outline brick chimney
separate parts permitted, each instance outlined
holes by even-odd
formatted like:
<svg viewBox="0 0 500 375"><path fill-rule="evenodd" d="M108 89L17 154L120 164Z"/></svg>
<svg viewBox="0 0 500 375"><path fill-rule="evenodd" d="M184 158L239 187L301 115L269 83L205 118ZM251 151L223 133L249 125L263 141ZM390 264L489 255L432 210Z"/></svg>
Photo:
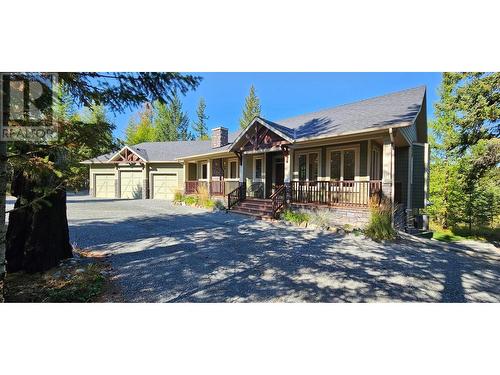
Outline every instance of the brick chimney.
<svg viewBox="0 0 500 375"><path fill-rule="evenodd" d="M224 146L228 144L228 129L224 127L219 127L212 129L212 131L211 144L212 148L216 148Z"/></svg>

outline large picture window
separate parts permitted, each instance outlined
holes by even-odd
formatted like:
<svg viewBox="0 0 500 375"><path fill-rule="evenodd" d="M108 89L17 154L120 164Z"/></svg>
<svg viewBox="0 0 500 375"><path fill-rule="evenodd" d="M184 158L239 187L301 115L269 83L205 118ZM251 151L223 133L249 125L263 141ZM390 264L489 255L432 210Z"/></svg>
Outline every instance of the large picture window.
<svg viewBox="0 0 500 375"><path fill-rule="evenodd" d="M300 181L317 181L319 176L319 152L311 152L307 153L303 153L298 155L298 176Z"/></svg>
<svg viewBox="0 0 500 375"><path fill-rule="evenodd" d="M348 148L342 149L338 149L332 150L327 154L329 167L329 174L330 180L338 181L341 180L347 181L354 180L359 172L359 148Z"/></svg>

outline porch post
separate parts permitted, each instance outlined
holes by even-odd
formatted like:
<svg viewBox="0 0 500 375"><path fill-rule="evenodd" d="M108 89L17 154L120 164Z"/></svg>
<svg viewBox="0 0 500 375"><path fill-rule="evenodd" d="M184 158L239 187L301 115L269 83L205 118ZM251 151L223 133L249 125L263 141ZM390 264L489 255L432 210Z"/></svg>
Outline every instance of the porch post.
<svg viewBox="0 0 500 375"><path fill-rule="evenodd" d="M211 187L212 175L212 166L211 159L208 159L207 162L207 185L208 193L211 198L212 195Z"/></svg>
<svg viewBox="0 0 500 375"><path fill-rule="evenodd" d="M285 190L286 202L289 204L291 201L292 194L291 193L291 184L293 172L292 165L294 164L292 163L293 157L293 150L287 148L283 150L284 162L284 180Z"/></svg>
<svg viewBox="0 0 500 375"><path fill-rule="evenodd" d="M382 162L383 166L382 183L382 189L383 195L391 200L391 203L393 203L393 162L394 146L391 141L390 137L385 137L383 143Z"/></svg>

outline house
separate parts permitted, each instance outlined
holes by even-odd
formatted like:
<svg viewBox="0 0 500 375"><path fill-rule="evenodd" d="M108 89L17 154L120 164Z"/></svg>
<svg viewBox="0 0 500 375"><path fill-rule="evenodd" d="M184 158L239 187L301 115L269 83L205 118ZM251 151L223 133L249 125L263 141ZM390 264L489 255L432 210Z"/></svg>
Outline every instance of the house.
<svg viewBox="0 0 500 375"><path fill-rule="evenodd" d="M427 141L426 88L422 86L331 108L282 120L272 121L258 116L245 130L229 134L225 127L213 128L211 140L144 143L133 146L126 146L117 153L105 155L84 162L90 165L90 192L94 197L113 198L133 198L172 199L176 190L193 195L201 184L208 189L211 196L224 198L229 208L239 212L261 216L273 216L286 205L313 208L322 207L329 209L338 221L361 223L367 220L370 196L383 194L391 201L395 209L394 223L401 225L427 204L429 152Z"/></svg>

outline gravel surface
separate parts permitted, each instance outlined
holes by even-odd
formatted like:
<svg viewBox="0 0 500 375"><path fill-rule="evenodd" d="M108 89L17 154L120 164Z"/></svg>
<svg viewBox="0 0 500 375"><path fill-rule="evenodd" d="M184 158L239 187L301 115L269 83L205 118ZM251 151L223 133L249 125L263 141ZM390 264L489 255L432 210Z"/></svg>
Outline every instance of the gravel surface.
<svg viewBox="0 0 500 375"><path fill-rule="evenodd" d="M491 244L469 241L465 243L450 245L431 240L419 240L408 237L391 244L381 244L353 234L342 236L324 232L255 220L235 214L213 213L198 209L173 205L165 201L96 199L85 196L72 196L67 199L71 239L78 246L110 254L113 278L121 289L124 301L143 302L382 302L396 301L445 302L500 302L500 250Z"/></svg>

